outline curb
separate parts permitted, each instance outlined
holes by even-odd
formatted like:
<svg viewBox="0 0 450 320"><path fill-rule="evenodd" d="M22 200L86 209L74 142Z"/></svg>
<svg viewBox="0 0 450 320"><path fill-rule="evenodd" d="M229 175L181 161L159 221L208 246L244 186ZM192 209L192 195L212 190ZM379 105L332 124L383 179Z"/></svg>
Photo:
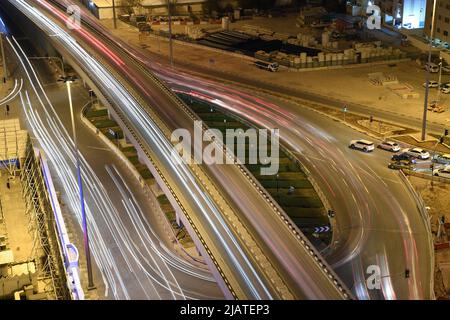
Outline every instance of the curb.
<svg viewBox="0 0 450 320"><path fill-rule="evenodd" d="M431 282L431 290L430 294L433 299L435 299L434 288L435 266L435 258L433 238L431 230L431 225L426 207L424 202L422 198L418 192L414 188L409 180L403 170L399 170L399 175L409 191L413 195L417 205L417 207L426 226L429 238L429 248L432 259L431 268L432 273Z"/></svg>
<svg viewBox="0 0 450 320"><path fill-rule="evenodd" d="M173 230L164 214L159 206L156 205L157 201L156 196L153 191L150 187L146 185L140 174L133 165L118 147L112 142L97 128L87 119L84 115L86 109L90 103L87 103L82 109L80 116L81 121L93 132L96 134L99 139L103 142L115 153L131 172L138 181L145 194L149 196L151 205L155 210L171 243L173 244L176 252L178 247L184 254L197 263L201 263L202 265L206 265L205 263L190 255L185 249L179 242L174 233ZM193 266L198 268L198 265L193 264Z"/></svg>

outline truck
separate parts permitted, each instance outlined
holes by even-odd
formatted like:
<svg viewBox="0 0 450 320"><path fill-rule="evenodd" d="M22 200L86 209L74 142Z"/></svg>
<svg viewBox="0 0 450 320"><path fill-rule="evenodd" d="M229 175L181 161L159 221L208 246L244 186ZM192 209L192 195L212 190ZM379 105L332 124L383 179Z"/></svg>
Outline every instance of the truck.
<svg viewBox="0 0 450 320"><path fill-rule="evenodd" d="M280 65L276 62L269 62L259 61L255 61L254 64L257 67L261 69L267 70L272 72L276 72L278 70L279 66Z"/></svg>

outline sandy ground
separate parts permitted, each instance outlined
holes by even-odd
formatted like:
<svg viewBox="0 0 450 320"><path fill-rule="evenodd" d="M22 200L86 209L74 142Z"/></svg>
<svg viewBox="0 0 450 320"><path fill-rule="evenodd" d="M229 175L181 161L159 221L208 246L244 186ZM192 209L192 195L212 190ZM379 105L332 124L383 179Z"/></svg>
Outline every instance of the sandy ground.
<svg viewBox="0 0 450 320"><path fill-rule="evenodd" d="M446 237L437 238L438 226L438 220L441 216L445 216L445 221L450 223L450 183L440 183L434 182L433 187L431 185L431 181L413 176L409 177L412 184L421 195L425 202L430 207L429 212L431 219L431 224L434 240L439 243L450 240L450 233L449 231ZM435 251L435 288L436 298L441 298L450 299L450 249L443 249Z"/></svg>
<svg viewBox="0 0 450 320"><path fill-rule="evenodd" d="M174 54L175 62L180 61L194 65L199 65L224 72L271 83L333 97L345 101L349 101L392 112L400 116L407 115L421 118L424 100L424 89L422 85L425 81L425 71L419 67L415 61L399 62L395 66L383 65L360 66L351 68L328 70L321 70L301 72L290 71L283 69L276 73L269 72L255 68L251 61L225 53L219 53L204 47L194 47L174 42ZM154 53L168 57L169 47L167 39L154 36L139 36L137 29L119 21L118 29L112 31L118 36L134 45L142 47ZM395 75L402 84L409 84L419 94L419 98L403 99L386 87L372 85L369 80L369 73L381 72L387 75ZM446 125L450 124L450 95L441 94L441 102L447 106L447 110L440 114L429 112L429 121ZM437 89L430 89L430 101L437 98ZM112 21L102 20L103 24L112 29ZM450 75L443 75L442 82L450 82ZM430 80L437 80L437 75L433 74Z"/></svg>

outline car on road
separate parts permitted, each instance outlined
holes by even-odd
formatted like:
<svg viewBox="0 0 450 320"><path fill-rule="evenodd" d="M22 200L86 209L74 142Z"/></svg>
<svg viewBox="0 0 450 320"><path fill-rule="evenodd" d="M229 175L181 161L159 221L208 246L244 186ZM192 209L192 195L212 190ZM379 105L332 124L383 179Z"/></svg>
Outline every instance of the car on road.
<svg viewBox="0 0 450 320"><path fill-rule="evenodd" d="M443 66L441 70L443 73L450 73L450 66Z"/></svg>
<svg viewBox="0 0 450 320"><path fill-rule="evenodd" d="M361 150L365 152L370 152L374 150L374 143L370 141L364 139L360 139L358 140L352 140L349 145L350 148L353 149L357 149Z"/></svg>
<svg viewBox="0 0 450 320"><path fill-rule="evenodd" d="M382 141L377 147L381 149L393 152L397 152L401 150L401 149L398 143L391 141Z"/></svg>
<svg viewBox="0 0 450 320"><path fill-rule="evenodd" d="M405 160L413 162L411 163L416 163L416 158L413 156L405 152L402 153L393 155L391 159L393 161L400 161Z"/></svg>
<svg viewBox="0 0 450 320"><path fill-rule="evenodd" d="M450 178L450 165L449 165L444 168L435 169L433 172L433 175L436 176L446 178Z"/></svg>
<svg viewBox="0 0 450 320"><path fill-rule="evenodd" d="M398 160L400 161L395 161L391 162L388 164L388 168L396 170L404 169L411 170L415 171L415 168L411 167L414 165L415 161L411 160Z"/></svg>
<svg viewBox="0 0 450 320"><path fill-rule="evenodd" d="M437 88L439 87L439 83L437 81L431 80L433 81L429 81L428 86L430 88ZM426 83L427 82L423 83L423 87L427 88L426 87Z"/></svg>
<svg viewBox="0 0 450 320"><path fill-rule="evenodd" d="M410 149L405 149L404 152L416 158L423 160L429 159L430 157L430 153L425 150L421 148L408 148Z"/></svg>
<svg viewBox="0 0 450 320"><path fill-rule="evenodd" d="M436 155L434 158L434 162L441 164L450 164L450 154L443 154L441 155Z"/></svg>

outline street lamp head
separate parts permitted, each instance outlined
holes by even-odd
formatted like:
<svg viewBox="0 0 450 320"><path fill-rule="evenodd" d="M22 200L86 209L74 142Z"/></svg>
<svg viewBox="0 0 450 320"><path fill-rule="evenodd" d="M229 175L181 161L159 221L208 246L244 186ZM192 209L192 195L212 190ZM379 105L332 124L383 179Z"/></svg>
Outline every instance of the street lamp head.
<svg viewBox="0 0 450 320"><path fill-rule="evenodd" d="M67 76L63 76L59 77L58 82L70 83L74 82L78 79L77 76L73 75L69 75Z"/></svg>

